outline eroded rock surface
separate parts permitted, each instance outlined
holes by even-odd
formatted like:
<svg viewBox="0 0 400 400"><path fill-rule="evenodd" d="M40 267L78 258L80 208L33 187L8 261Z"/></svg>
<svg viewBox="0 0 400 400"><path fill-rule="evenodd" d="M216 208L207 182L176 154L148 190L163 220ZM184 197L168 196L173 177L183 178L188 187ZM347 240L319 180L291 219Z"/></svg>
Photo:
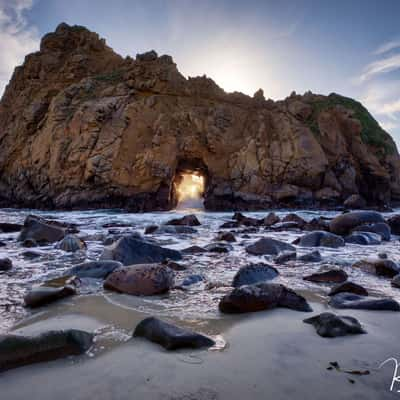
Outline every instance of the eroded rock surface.
<svg viewBox="0 0 400 400"><path fill-rule="evenodd" d="M325 96L308 93L301 95L294 94L281 101L266 100L261 90L253 98L238 92L227 94L214 82L205 76L185 79L169 55L159 56L153 51L132 58L119 56L96 34L83 27L60 24L55 31L44 36L38 52L28 55L23 65L16 68L0 104L0 200L4 205L57 208L96 206L107 207L125 207L136 211L169 209L176 204L175 176L184 170L196 170L206 176L205 207L216 210L268 208L272 205L338 205L353 195L362 196L368 204L383 204L400 198L400 159L394 142L360 103L337 94Z"/></svg>

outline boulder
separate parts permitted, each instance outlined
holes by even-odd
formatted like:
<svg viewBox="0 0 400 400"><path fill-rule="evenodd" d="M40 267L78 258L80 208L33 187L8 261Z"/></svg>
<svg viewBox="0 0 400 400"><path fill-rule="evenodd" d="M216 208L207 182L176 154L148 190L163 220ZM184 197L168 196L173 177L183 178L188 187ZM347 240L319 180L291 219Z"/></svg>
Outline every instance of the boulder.
<svg viewBox="0 0 400 400"><path fill-rule="evenodd" d="M239 212L237 212L233 215L232 219L237 221L240 225L256 227L261 225L263 222L263 220L258 220L258 219L245 216Z"/></svg>
<svg viewBox="0 0 400 400"><path fill-rule="evenodd" d="M13 223L8 223L2 222L4 223L0 223L0 232L7 233L9 233L20 232L22 228L22 225Z"/></svg>
<svg viewBox="0 0 400 400"><path fill-rule="evenodd" d="M183 255L184 254L199 254L207 252L208 251L204 248L196 245L185 248L181 251Z"/></svg>
<svg viewBox="0 0 400 400"><path fill-rule="evenodd" d="M41 257L45 253L43 253L36 251L28 250L21 253L22 257L25 259L33 260Z"/></svg>
<svg viewBox="0 0 400 400"><path fill-rule="evenodd" d="M0 271L7 271L11 270L13 266L12 261L8 258L1 258L0 261Z"/></svg>
<svg viewBox="0 0 400 400"><path fill-rule="evenodd" d="M236 239L233 233L229 232L221 232L223 233L219 233L215 239L217 241L235 242L236 242Z"/></svg>
<svg viewBox="0 0 400 400"><path fill-rule="evenodd" d="M369 232L365 232L353 231L351 234L345 237L345 242L348 243L362 245L377 245L381 243L381 236L375 233Z"/></svg>
<svg viewBox="0 0 400 400"><path fill-rule="evenodd" d="M190 348L194 349L211 347L215 345L215 342L211 339L201 334L173 325L154 317L150 317L143 320L137 325L133 334L134 337L144 337L150 341L158 344L168 350L174 350L182 348Z"/></svg>
<svg viewBox="0 0 400 400"><path fill-rule="evenodd" d="M307 276L303 277L303 280L319 283L339 283L344 282L346 281L348 277L347 273L343 270L336 268L332 269L328 269L320 271Z"/></svg>
<svg viewBox="0 0 400 400"><path fill-rule="evenodd" d="M121 238L111 245L105 248L100 258L102 260L112 260L119 261L124 265L128 265L150 263L156 263L164 261L165 259L180 260L182 257L180 251L165 248L137 239L136 235L132 235Z"/></svg>
<svg viewBox="0 0 400 400"><path fill-rule="evenodd" d="M147 234L151 234L155 232L156 232L159 227L158 225L148 225L150 226L146 226L145 229L144 233L145 235Z"/></svg>
<svg viewBox="0 0 400 400"><path fill-rule="evenodd" d="M357 319L353 317L347 316L339 316L329 312L325 312L316 316L303 320L303 322L309 324L313 325L319 335L323 337L331 338L341 336L357 334L362 334L366 333Z"/></svg>
<svg viewBox="0 0 400 400"><path fill-rule="evenodd" d="M307 231L329 231L329 220L328 220L323 217L318 217L320 218L314 218L307 222L303 229Z"/></svg>
<svg viewBox="0 0 400 400"><path fill-rule="evenodd" d="M30 364L53 360L73 355L78 355L84 353L91 347L93 340L93 334L81 330L69 329L70 330L48 331L35 336L24 336L9 334L0 336L0 372Z"/></svg>
<svg viewBox="0 0 400 400"><path fill-rule="evenodd" d="M241 225L236 221L229 221L224 223L218 228L221 229L228 229L237 228Z"/></svg>
<svg viewBox="0 0 400 400"><path fill-rule="evenodd" d="M356 294L362 296L368 296L368 291L362 286L352 282L348 281L341 283L332 287L332 288L328 295L331 296L335 295L338 293L342 293L344 292Z"/></svg>
<svg viewBox="0 0 400 400"><path fill-rule="evenodd" d="M247 265L239 269L239 270L235 275L232 282L232 287L239 287L245 285L249 285L266 281L271 280L280 275L277 269L267 264L262 263L253 264Z"/></svg>
<svg viewBox="0 0 400 400"><path fill-rule="evenodd" d="M297 259L296 258L296 252L294 251L283 251L274 258L274 262L278 264L284 264L289 261Z"/></svg>
<svg viewBox="0 0 400 400"><path fill-rule="evenodd" d="M142 295L146 296L160 294L167 292L174 286L174 272L169 268L161 264L138 264L133 266L123 267L118 269L111 273L106 279L104 283L104 288L110 290L137 296Z"/></svg>
<svg viewBox="0 0 400 400"><path fill-rule="evenodd" d="M67 252L75 252L81 250L86 250L87 247L85 242L74 234L68 234L61 240L57 246L60 249Z"/></svg>
<svg viewBox="0 0 400 400"><path fill-rule="evenodd" d="M395 214L397 215L394 215L389 218L388 218L387 222L391 229L391 232L396 235L400 235L400 214Z"/></svg>
<svg viewBox="0 0 400 400"><path fill-rule="evenodd" d="M151 233L158 234L169 234L173 235L186 234L193 234L198 232L197 230L189 226L182 225L161 225L163 226L158 226L156 229L151 231ZM146 228L145 234L149 234L149 232Z"/></svg>
<svg viewBox="0 0 400 400"><path fill-rule="evenodd" d="M45 221L40 218L33 216L28 216L25 220L24 225L19 236L18 240L23 242L28 239L33 240L38 243L43 244L57 242L64 238L66 234L66 228L58 226L53 224L49 224L48 221Z"/></svg>
<svg viewBox="0 0 400 400"><path fill-rule="evenodd" d="M299 246L306 247L327 247L336 248L340 247L345 246L345 242L342 237L328 232L322 231L315 231L306 234L301 237L298 243Z"/></svg>
<svg viewBox="0 0 400 400"><path fill-rule="evenodd" d="M394 276L391 282L391 284L393 287L400 288L400 274L398 274Z"/></svg>
<svg viewBox="0 0 400 400"><path fill-rule="evenodd" d="M207 245L203 248L208 252L219 253L228 253L228 252L233 250L233 246L226 243L212 243Z"/></svg>
<svg viewBox="0 0 400 400"><path fill-rule="evenodd" d="M282 241L277 240L272 238L266 237L267 238L262 238L250 245L245 248L248 253L252 255L276 255L283 251L296 251L296 248L292 245Z"/></svg>
<svg viewBox="0 0 400 400"><path fill-rule="evenodd" d="M352 194L354 195L351 195L345 200L343 204L346 208L353 209L360 209L365 208L367 204L366 203L365 199L360 195L356 194Z"/></svg>
<svg viewBox="0 0 400 400"><path fill-rule="evenodd" d="M314 251L298 256L297 259L299 261L312 263L321 261L322 259L322 257L319 251L318 250L314 250Z"/></svg>
<svg viewBox="0 0 400 400"><path fill-rule="evenodd" d="M288 213L282 220L282 222L294 222L301 228L303 228L306 224L308 222L296 214L294 213Z"/></svg>
<svg viewBox="0 0 400 400"><path fill-rule="evenodd" d="M361 296L356 294L349 293L343 292L345 293L339 293L331 297L329 303L332 307L340 309L352 309L375 310L400 311L400 305L394 300L390 298L374 298Z"/></svg>
<svg viewBox="0 0 400 400"><path fill-rule="evenodd" d="M330 222L329 227L331 232L340 235L346 235L352 230L358 226L367 224L385 222L383 217L380 213L373 211L356 211L343 214L336 217Z"/></svg>
<svg viewBox="0 0 400 400"><path fill-rule="evenodd" d="M176 225L193 226L197 226L201 225L200 221L198 219L194 214L190 214L180 218L173 219L166 222L165 225Z"/></svg>
<svg viewBox="0 0 400 400"><path fill-rule="evenodd" d="M273 225L279 222L280 222L280 218L274 212L270 212L262 221L262 225L263 225L268 227Z"/></svg>
<svg viewBox="0 0 400 400"><path fill-rule="evenodd" d="M364 259L356 262L352 264L352 267L361 269L366 272L385 277L392 278L400 272L400 266L395 262L391 260L379 258L375 259L371 258L369 259Z"/></svg>
<svg viewBox="0 0 400 400"><path fill-rule="evenodd" d="M111 273L118 268L122 267L124 265L118 261L109 261L105 260L105 261L100 260L98 261L91 261L83 263L76 265L69 269L68 274L70 275L74 275L81 278L87 278L104 279Z"/></svg>
<svg viewBox="0 0 400 400"><path fill-rule="evenodd" d="M24 300L25 306L29 308L34 308L42 306L56 301L72 295L76 294L76 290L74 286L70 285L68 285L61 287L55 287L37 286L32 289L25 295Z"/></svg>
<svg viewBox="0 0 400 400"><path fill-rule="evenodd" d="M310 312L312 310L305 298L283 285L279 284L267 283L263 282L261 283L241 286L234 289L229 294L224 296L220 301L219 306L220 311L224 313L240 313L253 312L271 309L278 307L282 307L305 312Z"/></svg>
<svg viewBox="0 0 400 400"><path fill-rule="evenodd" d="M371 232L380 235L382 240L386 241L390 241L391 237L391 230L389 225L385 223L376 223L372 224L367 224L361 225L356 227L352 232L356 231L361 232Z"/></svg>

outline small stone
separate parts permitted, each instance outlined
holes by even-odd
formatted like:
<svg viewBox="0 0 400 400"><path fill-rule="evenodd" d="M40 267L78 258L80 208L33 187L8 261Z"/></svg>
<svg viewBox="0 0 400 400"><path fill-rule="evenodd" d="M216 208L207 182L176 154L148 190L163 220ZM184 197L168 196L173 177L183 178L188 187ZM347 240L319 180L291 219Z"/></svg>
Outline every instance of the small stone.
<svg viewBox="0 0 400 400"><path fill-rule="evenodd" d="M352 309L375 310L400 311L400 305L394 300L390 298L376 298L366 297L355 294L344 292L346 293L339 293L331 297L329 304L333 307L341 309Z"/></svg>
<svg viewBox="0 0 400 400"><path fill-rule="evenodd" d="M0 271L7 271L11 270L13 266L12 261L8 258L4 258L0 259Z"/></svg>
<svg viewBox="0 0 400 400"><path fill-rule="evenodd" d="M189 214L191 215L187 215L181 218L173 219L166 222L165 225L177 225L194 226L198 226L202 224L200 222L194 214Z"/></svg>

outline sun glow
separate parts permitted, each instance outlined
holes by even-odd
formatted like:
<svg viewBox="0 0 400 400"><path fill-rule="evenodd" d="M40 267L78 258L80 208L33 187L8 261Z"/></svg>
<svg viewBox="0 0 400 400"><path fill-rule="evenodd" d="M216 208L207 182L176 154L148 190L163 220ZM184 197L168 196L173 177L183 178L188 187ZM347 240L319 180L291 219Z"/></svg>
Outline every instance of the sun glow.
<svg viewBox="0 0 400 400"><path fill-rule="evenodd" d="M177 184L176 191L179 204L180 203L190 200L198 200L202 198L204 191L204 177L200 175L187 173L182 175L180 180Z"/></svg>

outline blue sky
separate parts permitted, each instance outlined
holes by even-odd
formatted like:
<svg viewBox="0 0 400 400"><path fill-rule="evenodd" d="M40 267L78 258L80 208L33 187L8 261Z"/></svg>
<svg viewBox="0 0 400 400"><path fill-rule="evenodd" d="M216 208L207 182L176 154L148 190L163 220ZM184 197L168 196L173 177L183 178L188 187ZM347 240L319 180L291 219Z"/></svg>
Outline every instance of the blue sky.
<svg viewBox="0 0 400 400"><path fill-rule="evenodd" d="M300 94L308 90L324 94L335 92L361 100L390 134L400 143L400 0L294 0L290 1L188 0L85 0L0 0L0 93L10 77L14 66L21 63L25 54L38 49L40 37L45 33L53 30L61 22L84 25L100 34L120 54L131 55L151 49L172 55L180 70L185 76L208 75L227 91L237 90L251 95L261 86L267 98L282 99L294 90Z"/></svg>

